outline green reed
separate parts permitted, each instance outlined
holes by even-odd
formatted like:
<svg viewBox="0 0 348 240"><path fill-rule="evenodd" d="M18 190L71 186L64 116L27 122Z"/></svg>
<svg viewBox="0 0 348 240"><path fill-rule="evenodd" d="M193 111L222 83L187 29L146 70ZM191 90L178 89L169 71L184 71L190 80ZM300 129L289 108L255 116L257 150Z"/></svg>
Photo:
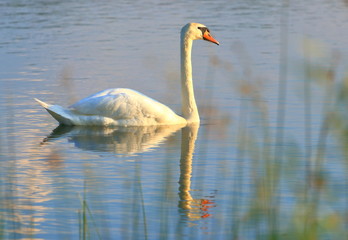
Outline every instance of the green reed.
<svg viewBox="0 0 348 240"><path fill-rule="evenodd" d="M347 209L324 211L327 204L332 205L339 202L329 184L333 181L327 172L329 141L331 145L338 143L343 156L342 162L347 166L348 148L347 134L348 98L348 73L338 74L340 63L339 54L332 52L324 59L319 59L308 52L308 45L304 54L303 64L305 71L303 84L304 110L303 116L304 130L304 147L298 142L294 142L286 129L287 109L288 104L287 95L287 68L283 66L280 70L278 93L278 106L275 129L272 125L266 99L250 73L246 74L243 80L239 82L239 91L241 95L250 101L241 101L238 124L238 133L239 149L237 159L251 159L253 166L251 177L253 185L252 190L252 198L247 207L248 211L239 213L240 217L236 219L231 232L234 240L245 234L245 229L252 229L256 239L346 239L348 234L347 227ZM322 113L321 123L318 127L318 133L314 135L314 120L312 116L314 107L314 94L312 89L322 85L321 91ZM284 182L290 183L293 181L291 193L294 197L292 206L283 202ZM281 56L282 65L288 65L286 51ZM347 185L348 179L347 174L340 182ZM234 196L231 204L242 204ZM258 126L254 128L248 128L251 123ZM291 179L296 175L300 179ZM311 44L315 44L316 40L312 40ZM291 210L284 211L287 207Z"/></svg>

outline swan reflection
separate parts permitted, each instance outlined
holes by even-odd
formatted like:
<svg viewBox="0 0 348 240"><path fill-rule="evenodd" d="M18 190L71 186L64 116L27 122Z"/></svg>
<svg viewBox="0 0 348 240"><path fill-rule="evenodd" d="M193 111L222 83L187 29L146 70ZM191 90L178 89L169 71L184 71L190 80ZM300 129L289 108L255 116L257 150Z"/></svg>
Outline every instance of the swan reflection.
<svg viewBox="0 0 348 240"><path fill-rule="evenodd" d="M75 147L85 150L103 152L113 152L119 154L126 154L130 155L149 151L154 148L155 148L173 134L183 127L183 125L173 125L171 126L158 126L136 127L119 127L115 128L97 127L67 126L60 126L53 130L49 136L43 140L43 144L48 141L52 141L63 136L67 137L69 142L74 143Z"/></svg>
<svg viewBox="0 0 348 240"><path fill-rule="evenodd" d="M216 207L212 196L204 197L196 197L191 195L192 160L199 127L198 123L184 127L179 125L175 126L130 127L109 128L97 127L78 127L60 126L52 131L48 137L44 139L43 143L56 140L64 136L77 147L84 150L103 152L112 152L122 154L134 154L149 151L164 142L170 136L182 128L180 165L179 188L179 197L178 208L184 221L194 221L211 216L209 208Z"/></svg>
<svg viewBox="0 0 348 240"><path fill-rule="evenodd" d="M192 221L197 220L211 216L209 212L210 208L214 207L214 202L206 198L196 198L192 197L191 192L192 161L192 159L195 147L195 142L197 137L199 125L194 124L186 127L182 129L181 153L180 162L180 166L179 189L179 196L180 200L178 205L183 214L187 219Z"/></svg>

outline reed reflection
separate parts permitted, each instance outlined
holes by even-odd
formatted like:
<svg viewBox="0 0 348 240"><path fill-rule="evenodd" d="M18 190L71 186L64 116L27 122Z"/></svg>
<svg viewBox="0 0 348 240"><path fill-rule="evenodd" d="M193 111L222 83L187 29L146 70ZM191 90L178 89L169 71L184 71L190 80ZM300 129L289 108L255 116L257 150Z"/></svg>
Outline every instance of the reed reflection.
<svg viewBox="0 0 348 240"><path fill-rule="evenodd" d="M192 160L195 147L195 142L197 137L199 126L198 124L194 124L186 127L182 129L181 153L180 164L179 190L179 198L180 198L178 206L186 219L185 220L195 221L204 218L210 217L209 209L214 207L214 201L208 199L202 198L194 198L191 194L191 187L192 165Z"/></svg>

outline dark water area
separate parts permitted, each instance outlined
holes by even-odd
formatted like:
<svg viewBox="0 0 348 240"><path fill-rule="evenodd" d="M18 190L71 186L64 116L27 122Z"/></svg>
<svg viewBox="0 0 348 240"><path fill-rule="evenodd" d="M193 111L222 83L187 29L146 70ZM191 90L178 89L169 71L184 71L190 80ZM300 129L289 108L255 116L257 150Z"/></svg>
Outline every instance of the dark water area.
<svg viewBox="0 0 348 240"><path fill-rule="evenodd" d="M0 239L345 239L347 235L348 193L346 122L347 40L348 6L346 1L313 0L309 1L196 1L192 2L178 1L169 2L153 1L4 1L0 2L0 198ZM194 41L192 57L195 93L202 121L201 125L183 128L177 127L99 128L61 127L32 99L39 98L46 102L67 106L80 99L103 89L119 87L132 88L156 99L180 113L180 61L179 40L180 28L188 22L199 22L208 26L212 33L221 44L214 46L202 41Z"/></svg>

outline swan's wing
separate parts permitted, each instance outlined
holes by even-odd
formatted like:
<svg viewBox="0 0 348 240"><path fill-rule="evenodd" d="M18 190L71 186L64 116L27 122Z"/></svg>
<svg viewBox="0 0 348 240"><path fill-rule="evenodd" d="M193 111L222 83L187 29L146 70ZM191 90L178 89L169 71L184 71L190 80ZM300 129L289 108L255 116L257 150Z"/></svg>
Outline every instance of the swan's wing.
<svg viewBox="0 0 348 240"><path fill-rule="evenodd" d="M178 121L179 116L178 116L169 108L153 99L133 90L119 88L117 89L108 89L81 100L69 107L70 109L78 114L87 115L94 115L107 117L116 120L125 120L132 119L145 121L150 119L159 123L169 123L172 121Z"/></svg>
<svg viewBox="0 0 348 240"><path fill-rule="evenodd" d="M129 111L130 110L134 111L134 107L129 107L130 103L129 100L133 94L123 91L120 89L109 89L100 92L88 97L81 100L69 107L70 109L78 114L85 115L94 115L108 117L115 119L124 119L130 116L132 112L127 112L127 107Z"/></svg>

